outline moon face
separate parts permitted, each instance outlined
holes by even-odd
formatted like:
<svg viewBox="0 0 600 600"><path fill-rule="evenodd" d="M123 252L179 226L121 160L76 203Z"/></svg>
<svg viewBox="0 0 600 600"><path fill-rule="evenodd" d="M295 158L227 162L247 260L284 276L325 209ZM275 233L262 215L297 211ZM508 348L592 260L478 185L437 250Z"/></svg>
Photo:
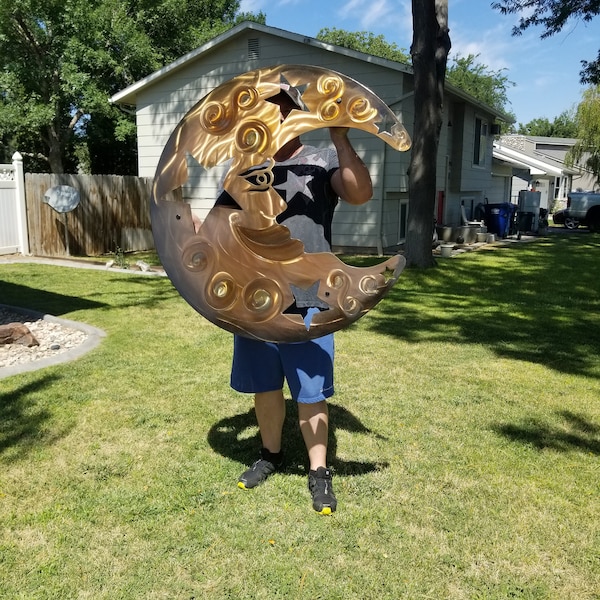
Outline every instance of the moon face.
<svg viewBox="0 0 600 600"><path fill-rule="evenodd" d="M399 254L373 267L361 268L348 266L329 251L306 251L303 243L293 237L289 228L276 222L276 217L286 209L286 203L274 187L273 156L287 142L304 133L318 128L351 127L366 131L378 137L395 149L405 151L411 146L408 134L392 112L373 92L344 75L315 66L282 65L243 74L221 85L206 96L187 113L168 140L158 165L152 192L151 213L153 233L157 250L169 278L185 300L209 321L233 333L256 339L278 342L305 341L339 330L360 318L378 302L397 280L406 262ZM229 160L233 161L222 186L240 208L214 206L196 233L189 205L179 199L177 191L188 178L186 158L188 154L206 169ZM279 106L267 100L280 93L282 82L300 90L302 109L294 110L281 122ZM295 306L311 307L300 314L289 309Z"/></svg>

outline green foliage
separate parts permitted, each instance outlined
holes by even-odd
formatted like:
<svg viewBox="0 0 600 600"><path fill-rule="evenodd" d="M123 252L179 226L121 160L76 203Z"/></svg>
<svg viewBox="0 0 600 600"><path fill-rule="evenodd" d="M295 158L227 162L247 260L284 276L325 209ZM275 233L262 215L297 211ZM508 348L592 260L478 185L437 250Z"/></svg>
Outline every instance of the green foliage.
<svg viewBox="0 0 600 600"><path fill-rule="evenodd" d="M564 111L552 121L544 117L534 119L526 124L519 123L516 133L525 135L551 137L572 138L577 137L577 126L575 120L575 109Z"/></svg>
<svg viewBox="0 0 600 600"><path fill-rule="evenodd" d="M89 156L89 168L94 172L110 172L121 174L131 170L132 161L112 161L124 151L135 157L135 142L132 116L109 104L108 97L233 26L239 17L252 18L250 14L238 15L239 0L200 1L196 0L8 0L0 0L0 136L5 154L18 149L28 161L34 158L45 160L47 170L62 172L75 168L76 156ZM114 138L116 133L124 146L106 151L106 141ZM90 133L90 150L74 152L74 146L88 143L87 133L93 122L93 129ZM255 19L265 21L261 12ZM99 152L94 147L105 149Z"/></svg>
<svg viewBox="0 0 600 600"><path fill-rule="evenodd" d="M464 58L460 55L453 57L453 63L447 67L446 80L480 101L500 111L506 111L506 107L509 103L507 92L508 88L516 84L509 80L505 73L506 69L491 70L487 65L477 62L479 55L470 54Z"/></svg>
<svg viewBox="0 0 600 600"><path fill-rule="evenodd" d="M521 35L527 28L541 26L543 31L540 37L543 39L551 36L561 31L569 21L578 21L589 22L600 14L600 4L597 0L581 1L530 0L503 0L492 3L492 8L498 10L503 14L523 14L527 16L521 16L518 24L513 29L513 35ZM600 50L597 57L594 61L581 61L583 68L580 73L581 83L586 84L600 84Z"/></svg>
<svg viewBox="0 0 600 600"><path fill-rule="evenodd" d="M350 32L345 30L334 28L324 28L319 31L317 35L317 39L324 42L394 61L406 64L410 64L411 60L410 56L405 49L400 48L394 43L388 42L383 35L374 35L373 33L364 31L356 32Z"/></svg>
<svg viewBox="0 0 600 600"><path fill-rule="evenodd" d="M581 165L593 173L600 183L600 86L594 86L584 91L582 101L578 106L575 118L578 141L567 155L565 161L567 165Z"/></svg>

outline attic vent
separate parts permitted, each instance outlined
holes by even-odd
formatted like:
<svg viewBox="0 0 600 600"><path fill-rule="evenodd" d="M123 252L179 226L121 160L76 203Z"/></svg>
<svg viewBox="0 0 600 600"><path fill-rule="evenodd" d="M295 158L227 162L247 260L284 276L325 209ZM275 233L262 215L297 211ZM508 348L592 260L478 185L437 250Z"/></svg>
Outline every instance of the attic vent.
<svg viewBox="0 0 600 600"><path fill-rule="evenodd" d="M260 58L260 46L259 39L255 38L248 38L248 60L254 60Z"/></svg>

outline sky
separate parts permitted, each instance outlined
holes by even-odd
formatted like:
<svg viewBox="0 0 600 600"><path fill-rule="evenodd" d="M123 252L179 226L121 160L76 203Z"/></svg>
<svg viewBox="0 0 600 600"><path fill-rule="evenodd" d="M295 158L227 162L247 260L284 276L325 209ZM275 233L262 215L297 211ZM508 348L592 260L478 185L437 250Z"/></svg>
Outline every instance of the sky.
<svg viewBox="0 0 600 600"><path fill-rule="evenodd" d="M536 118L546 118L551 121L560 114L577 106L581 99L584 88L579 81L582 60L592 61L597 57L600 46L600 17L588 23L569 21L563 31L549 38L540 39L542 28L531 28L519 36L512 36L512 28L518 21L517 15L503 15L491 8L491 0L449 0L449 26L452 45L450 56L478 55L477 62L487 66L489 70L502 72L514 86L509 86L507 95L510 103L506 108L516 116L516 122L525 124ZM412 37L411 0L241 0L241 10L245 12L264 12L267 25L314 38L322 28L335 28L350 31L367 31L380 36L408 52Z"/></svg>

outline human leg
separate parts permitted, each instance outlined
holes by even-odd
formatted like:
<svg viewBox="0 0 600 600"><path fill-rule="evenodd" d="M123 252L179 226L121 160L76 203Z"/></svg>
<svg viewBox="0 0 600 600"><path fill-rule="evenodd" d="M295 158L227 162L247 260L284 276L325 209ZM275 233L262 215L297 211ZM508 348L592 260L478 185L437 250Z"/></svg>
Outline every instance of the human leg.
<svg viewBox="0 0 600 600"><path fill-rule="evenodd" d="M282 363L292 396L298 403L298 408L300 427L307 450L309 461L308 485L312 498L314 509L321 514L331 514L337 509L337 501L333 490L331 470L327 468L327 456L329 425L329 414L326 400L334 394L333 375L334 339L332 334L302 344L285 346L281 348Z"/></svg>
<svg viewBox="0 0 600 600"><path fill-rule="evenodd" d="M298 403L298 409L300 428L307 449L309 461L310 469L315 470L320 467L325 467L327 463L328 429L328 408L326 400L310 404L304 403Z"/></svg>
<svg viewBox="0 0 600 600"><path fill-rule="evenodd" d="M331 471L327 467L328 425L328 404L324 400L319 402L310 404L302 403L298 404L300 426L309 457L309 468L308 485L313 501L313 508L321 514L327 515L333 513L337 507L337 501L333 489Z"/></svg>
<svg viewBox="0 0 600 600"><path fill-rule="evenodd" d="M259 427L262 444L259 458L238 479L238 488L250 489L265 481L268 476L280 468L283 463L283 454L281 450L281 441L283 424L285 417L285 404L283 393L284 374L281 366L278 347L274 344L235 336L231 384L235 390L245 393L253 393L257 423Z"/></svg>
<svg viewBox="0 0 600 600"><path fill-rule="evenodd" d="M281 468L283 464L283 454L281 447L282 430L285 417L285 402L282 389L268 392L255 393L255 410L262 442L262 447L260 453L261 458L254 462L252 466L241 475L238 481L238 486L242 489L250 489L264 482L269 475Z"/></svg>
<svg viewBox="0 0 600 600"><path fill-rule="evenodd" d="M256 393L254 399L256 416L262 442L262 447L275 454L279 453L281 449L282 431L285 418L285 402L282 389L273 391Z"/></svg>

